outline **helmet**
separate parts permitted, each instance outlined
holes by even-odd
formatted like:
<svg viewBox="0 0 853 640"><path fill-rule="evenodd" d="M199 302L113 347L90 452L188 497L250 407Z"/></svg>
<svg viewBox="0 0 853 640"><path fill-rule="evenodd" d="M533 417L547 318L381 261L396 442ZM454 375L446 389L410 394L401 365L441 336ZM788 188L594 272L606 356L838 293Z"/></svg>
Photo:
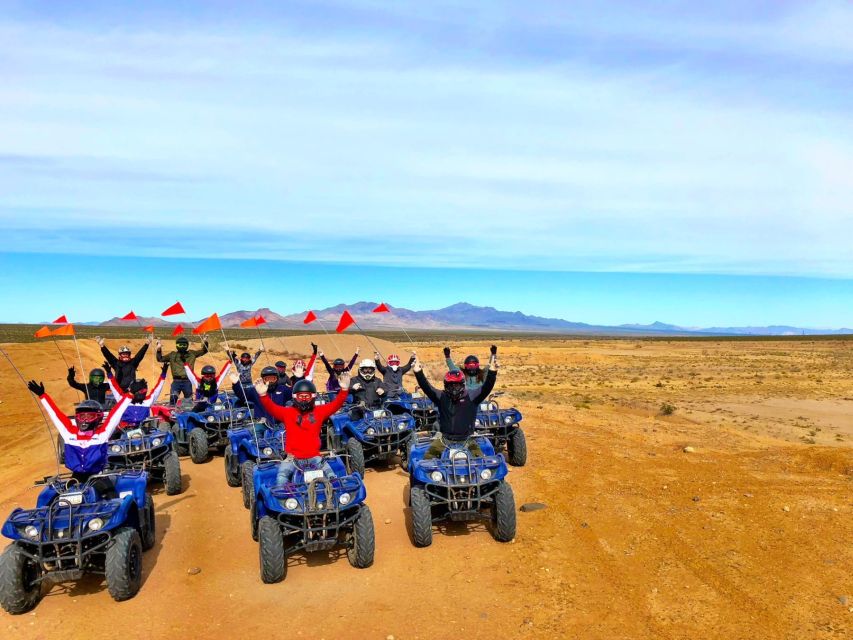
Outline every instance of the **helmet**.
<svg viewBox="0 0 853 640"><path fill-rule="evenodd" d="M118 353L119 355L124 354L129 354L131 353L131 349L127 345L123 345L118 349Z"/></svg>
<svg viewBox="0 0 853 640"><path fill-rule="evenodd" d="M201 375L203 378L208 377L215 377L216 373L215 368L211 365L204 365L201 370Z"/></svg>
<svg viewBox="0 0 853 640"><path fill-rule="evenodd" d="M314 409L317 393L315 385L309 380L302 379L295 383L292 390L293 402L295 407L304 412Z"/></svg>
<svg viewBox="0 0 853 640"><path fill-rule="evenodd" d="M370 380L374 378L376 366L374 360L367 358L363 359L359 365L359 374L366 380Z"/></svg>
<svg viewBox="0 0 853 640"><path fill-rule="evenodd" d="M345 361L341 358L336 358L332 364L332 368L337 372L342 372L346 366Z"/></svg>
<svg viewBox="0 0 853 640"><path fill-rule="evenodd" d="M179 337L176 341L176 347L179 351L183 351L188 349L189 345L189 340L185 337Z"/></svg>
<svg viewBox="0 0 853 640"><path fill-rule="evenodd" d="M275 367L270 366L267 366L262 369L261 374L262 379L269 377L274 377L277 381L279 373Z"/></svg>
<svg viewBox="0 0 853 640"><path fill-rule="evenodd" d="M462 372L458 370L448 371L444 378L444 390L455 403L459 401L465 396L465 385L464 376Z"/></svg>
<svg viewBox="0 0 853 640"><path fill-rule="evenodd" d="M389 354L387 357L387 362L389 366L399 366L400 362L400 357L396 354Z"/></svg>
<svg viewBox="0 0 853 640"><path fill-rule="evenodd" d="M103 419L103 407L97 401L91 400L85 400L77 405L75 409L75 419L76 425L80 431L88 432L93 431L100 425Z"/></svg>
<svg viewBox="0 0 853 640"><path fill-rule="evenodd" d="M474 355L470 355L465 358L463 366L466 374L471 375L475 375L480 371L480 366L479 359Z"/></svg>
<svg viewBox="0 0 853 640"><path fill-rule="evenodd" d="M249 353L245 352L240 355L240 361L244 363L248 363L251 362L251 356Z"/></svg>
<svg viewBox="0 0 853 640"><path fill-rule="evenodd" d="M285 370L287 366L285 362L280 360L276 362L274 366L277 368L285 368Z"/></svg>
<svg viewBox="0 0 853 640"><path fill-rule="evenodd" d="M103 369L99 368L95 368L90 371L89 377L90 383L97 384L94 380L100 378L99 382L103 382L104 378L106 377Z"/></svg>
<svg viewBox="0 0 853 640"><path fill-rule="evenodd" d="M293 365L294 370L295 369L301 367L303 370L305 367L305 363L304 361L300 359L301 360L296 360Z"/></svg>
<svg viewBox="0 0 853 640"><path fill-rule="evenodd" d="M145 399L148 389L148 382L144 379L136 379L128 386L128 390L134 398L134 400L140 402Z"/></svg>

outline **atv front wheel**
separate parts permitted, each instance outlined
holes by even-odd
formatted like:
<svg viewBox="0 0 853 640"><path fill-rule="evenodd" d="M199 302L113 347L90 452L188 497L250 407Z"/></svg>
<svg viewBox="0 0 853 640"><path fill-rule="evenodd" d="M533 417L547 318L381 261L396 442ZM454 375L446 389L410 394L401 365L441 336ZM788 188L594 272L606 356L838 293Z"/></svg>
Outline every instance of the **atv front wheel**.
<svg viewBox="0 0 853 640"><path fill-rule="evenodd" d="M265 516L259 522L258 528L260 571L262 581L267 584L279 582L285 578L287 570L287 565L282 532L278 522L272 518Z"/></svg>
<svg viewBox="0 0 853 640"><path fill-rule="evenodd" d="M509 542L516 536L516 517L514 497L512 488L507 482L502 482L495 493L492 508L493 537L498 541L503 542Z"/></svg>
<svg viewBox="0 0 853 640"><path fill-rule="evenodd" d="M34 608L41 598L41 583L36 581L40 572L38 565L26 556L21 548L17 544L11 543L0 556L0 605L7 613L15 615L24 613Z"/></svg>
<svg viewBox="0 0 853 640"><path fill-rule="evenodd" d="M525 433L521 428L517 428L510 436L507 443L508 453L508 461L510 465L517 466L525 466L527 459L527 449Z"/></svg>
<svg viewBox="0 0 853 640"><path fill-rule="evenodd" d="M175 495L181 493L182 485L180 462L177 451L171 451L164 457L164 481L165 491L167 495Z"/></svg>
<svg viewBox="0 0 853 640"><path fill-rule="evenodd" d="M349 464L351 472L358 472L363 479L365 475L365 466L364 451L360 442L354 438L350 438L346 444L346 451L349 457Z"/></svg>
<svg viewBox="0 0 853 640"><path fill-rule="evenodd" d="M224 459L226 481L229 487L237 487L241 486L241 481L240 470L237 463L237 459L233 454L229 445L225 450Z"/></svg>
<svg viewBox="0 0 853 640"><path fill-rule="evenodd" d="M258 527L257 506L257 502L252 502L250 509L250 516L251 534L252 538L256 543L258 540Z"/></svg>
<svg viewBox="0 0 853 640"><path fill-rule="evenodd" d="M412 487L410 490L410 504L412 519L412 532L414 545L418 547L426 547L431 545L432 541L432 519L431 506L428 498L422 487Z"/></svg>
<svg viewBox="0 0 853 640"><path fill-rule="evenodd" d="M106 552L105 568L106 580L110 595L117 601L128 600L137 594L140 588L142 572L142 544L138 533L134 528L122 527L117 530L113 539Z"/></svg>
<svg viewBox="0 0 853 640"><path fill-rule="evenodd" d="M243 503L245 508L249 509L255 500L253 476L255 468L255 463L247 460L248 461L243 462L240 469L242 482L242 493Z"/></svg>
<svg viewBox="0 0 853 640"><path fill-rule="evenodd" d="M142 550L146 551L154 547L155 541L155 512L153 498L146 493L143 514L141 514L141 536Z"/></svg>
<svg viewBox="0 0 853 640"><path fill-rule="evenodd" d="M197 427L190 431L189 442L189 453L193 462L197 464L201 464L207 461L209 456L209 444L207 435L202 428Z"/></svg>
<svg viewBox="0 0 853 640"><path fill-rule="evenodd" d="M352 544L347 550L347 556L350 563L354 568L366 568L371 566L374 560L375 540L374 526L370 510L367 505L361 505L359 514L355 520L353 527L352 538Z"/></svg>
<svg viewBox="0 0 853 640"><path fill-rule="evenodd" d="M61 465L65 465L65 445L64 441L61 436L57 436L56 443L56 451L58 463Z"/></svg>

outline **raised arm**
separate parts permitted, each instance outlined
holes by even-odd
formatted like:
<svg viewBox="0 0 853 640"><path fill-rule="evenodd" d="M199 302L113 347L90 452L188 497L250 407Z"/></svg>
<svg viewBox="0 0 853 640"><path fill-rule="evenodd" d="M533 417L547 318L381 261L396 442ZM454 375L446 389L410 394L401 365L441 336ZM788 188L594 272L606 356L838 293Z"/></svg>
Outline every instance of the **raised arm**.
<svg viewBox="0 0 853 640"><path fill-rule="evenodd" d="M359 350L356 350L356 351L349 362L345 370L346 371L350 371L353 367L354 366L359 354Z"/></svg>
<svg viewBox="0 0 853 640"><path fill-rule="evenodd" d="M120 401L111 409L100 426L96 429L92 440L98 442L104 442L108 440L120 423L123 415L126 409L129 405L132 399L130 395L124 395Z"/></svg>
<svg viewBox="0 0 853 640"><path fill-rule="evenodd" d="M220 388L222 386L222 382L224 378L230 370L232 366L232 362L228 361L222 368L219 373L216 377L217 388Z"/></svg>
<svg viewBox="0 0 853 640"><path fill-rule="evenodd" d="M190 368L188 364L184 364L184 369L194 391L196 390L199 384L199 380L192 368Z"/></svg>
<svg viewBox="0 0 853 640"><path fill-rule="evenodd" d="M111 366L115 366L117 362L117 358L108 348L104 343L103 345L103 340L101 340L101 346L100 348L103 355L106 360Z"/></svg>
<svg viewBox="0 0 853 640"><path fill-rule="evenodd" d="M319 356L325 367L329 375L331 376L335 375L334 370L322 352L320 351Z"/></svg>
<svg viewBox="0 0 853 640"><path fill-rule="evenodd" d="M202 339L202 348L189 352L197 357L200 357L208 353L209 349L209 345L206 339Z"/></svg>
<svg viewBox="0 0 853 640"><path fill-rule="evenodd" d="M75 377L75 369L73 366L68 369L67 381L70 387L85 393L87 390L85 384L80 383L76 382Z"/></svg>
<svg viewBox="0 0 853 640"><path fill-rule="evenodd" d="M156 403L161 393L166 381L168 364L165 364L162 369L157 383L152 391L148 395L144 403L145 405L150 407L152 404Z"/></svg>
<svg viewBox="0 0 853 640"><path fill-rule="evenodd" d="M423 371L419 366L415 366L414 371L418 386L423 390L425 394L433 403L438 404L440 401L440 395L427 379Z"/></svg>
<svg viewBox="0 0 853 640"><path fill-rule="evenodd" d="M258 360L263 350L259 349L258 349L254 355L252 359L252 364L254 365Z"/></svg>
<svg viewBox="0 0 853 640"><path fill-rule="evenodd" d="M150 345L150 342L146 342L138 352L132 359L131 361L134 367L134 368L138 367L142 360L145 356Z"/></svg>
<svg viewBox="0 0 853 640"><path fill-rule="evenodd" d="M374 353L374 361L376 365L376 369L384 376L388 368L382 363L380 355L378 351Z"/></svg>
<svg viewBox="0 0 853 640"><path fill-rule="evenodd" d="M66 444L77 432L76 425L63 413L59 409L51 397L45 393L43 385L38 385L35 381L31 381L28 386L33 393L38 395L40 404Z"/></svg>
<svg viewBox="0 0 853 640"><path fill-rule="evenodd" d="M312 355L307 366L306 371L305 379L309 381L313 381L315 366L317 355L316 350Z"/></svg>
<svg viewBox="0 0 853 640"><path fill-rule="evenodd" d="M170 359L171 352L165 356L164 356L162 352L162 348L158 347L156 351L156 361L162 363L168 363Z"/></svg>
<svg viewBox="0 0 853 640"><path fill-rule="evenodd" d="M120 401L124 393L122 389L117 385L111 369L107 369L107 382L109 386L111 392L116 402Z"/></svg>
<svg viewBox="0 0 853 640"><path fill-rule="evenodd" d="M495 385L497 374L497 370L496 366L490 368L486 375L484 383L475 397L472 401L478 404L486 399L491 393Z"/></svg>
<svg viewBox="0 0 853 640"><path fill-rule="evenodd" d="M316 412L321 422L323 422L343 407L349 394L349 391L347 387L343 387L338 393L335 398L331 403L317 407Z"/></svg>
<svg viewBox="0 0 853 640"><path fill-rule="evenodd" d="M400 368L402 375L404 375L410 371L416 359L416 354L413 352L408 363L404 365Z"/></svg>

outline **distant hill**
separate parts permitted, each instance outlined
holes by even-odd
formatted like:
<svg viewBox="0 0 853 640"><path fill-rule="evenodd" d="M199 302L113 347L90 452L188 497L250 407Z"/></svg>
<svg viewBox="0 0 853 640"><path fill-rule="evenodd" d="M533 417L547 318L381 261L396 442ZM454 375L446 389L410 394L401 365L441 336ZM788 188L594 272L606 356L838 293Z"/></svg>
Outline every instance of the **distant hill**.
<svg viewBox="0 0 853 640"><path fill-rule="evenodd" d="M832 335L853 334L852 329L806 329L788 326L687 328L658 321L650 324L594 325L561 319L527 315L518 311L507 311L460 302L438 310L415 311L403 308L393 308L391 313L373 313L379 302L360 301L353 304L341 304L314 311L325 329L332 332L344 310L348 310L356 319L361 328L375 330L451 330L460 331L487 330L600 335L649 336L662 335L679 336L702 335L757 335L774 336L797 335ZM269 328L292 329L318 329L317 325L307 326L302 323L306 312L282 314L267 308L256 310L238 310L219 315L224 327L239 327L242 322L258 314L263 315ZM162 327L178 324L158 318L140 318L140 324ZM97 324L109 326L126 326L136 324L115 318ZM186 325L189 321L179 321Z"/></svg>

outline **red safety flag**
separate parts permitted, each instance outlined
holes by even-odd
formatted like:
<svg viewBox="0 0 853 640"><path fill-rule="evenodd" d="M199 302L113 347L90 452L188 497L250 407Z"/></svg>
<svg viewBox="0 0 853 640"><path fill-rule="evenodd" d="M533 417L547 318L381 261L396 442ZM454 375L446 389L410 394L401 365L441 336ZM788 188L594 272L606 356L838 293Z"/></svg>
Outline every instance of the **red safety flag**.
<svg viewBox="0 0 853 640"><path fill-rule="evenodd" d="M154 331L154 327L153 325L149 325L144 327L143 326L143 331L153 333Z"/></svg>
<svg viewBox="0 0 853 640"><path fill-rule="evenodd" d="M254 328L258 326L257 319L256 317L252 317L240 323L240 326L244 328Z"/></svg>
<svg viewBox="0 0 853 640"><path fill-rule="evenodd" d="M178 324L174 329L171 335L176 336L183 333L184 331L184 327L180 324Z"/></svg>
<svg viewBox="0 0 853 640"><path fill-rule="evenodd" d="M38 338L49 337L52 333L50 328L47 326L43 326L38 330L34 333L34 337Z"/></svg>
<svg viewBox="0 0 853 640"><path fill-rule="evenodd" d="M171 306L161 313L161 316L168 316L173 315L182 314L186 313L183 307L180 302L176 302L175 304Z"/></svg>
<svg viewBox="0 0 853 640"><path fill-rule="evenodd" d="M390 308L386 305L387 304L383 302L375 308L372 312L375 313L390 313Z"/></svg>
<svg viewBox="0 0 853 640"><path fill-rule="evenodd" d="M318 319L316 315L313 311L309 311L305 317L303 321L303 324L309 324L314 321Z"/></svg>
<svg viewBox="0 0 853 640"><path fill-rule="evenodd" d="M217 313L214 313L197 327L193 329L193 334L199 334L206 333L210 331L214 331L223 328Z"/></svg>
<svg viewBox="0 0 853 640"><path fill-rule="evenodd" d="M128 321L133 320L137 320L138 318L132 309L129 313L119 319L121 320Z"/></svg>
<svg viewBox="0 0 853 640"><path fill-rule="evenodd" d="M355 320L349 312L345 310L342 315L337 326L336 331L337 333L341 333L345 331L348 327L355 323Z"/></svg>
<svg viewBox="0 0 853 640"><path fill-rule="evenodd" d="M56 329L51 331L51 336L74 336L75 334L73 324L66 324L66 325L59 327Z"/></svg>
<svg viewBox="0 0 853 640"><path fill-rule="evenodd" d="M260 314L255 318L256 322L256 326L259 326L267 323L266 319L261 315Z"/></svg>
<svg viewBox="0 0 853 640"><path fill-rule="evenodd" d="M66 316L64 314L55 319L52 324L68 324L68 320Z"/></svg>

